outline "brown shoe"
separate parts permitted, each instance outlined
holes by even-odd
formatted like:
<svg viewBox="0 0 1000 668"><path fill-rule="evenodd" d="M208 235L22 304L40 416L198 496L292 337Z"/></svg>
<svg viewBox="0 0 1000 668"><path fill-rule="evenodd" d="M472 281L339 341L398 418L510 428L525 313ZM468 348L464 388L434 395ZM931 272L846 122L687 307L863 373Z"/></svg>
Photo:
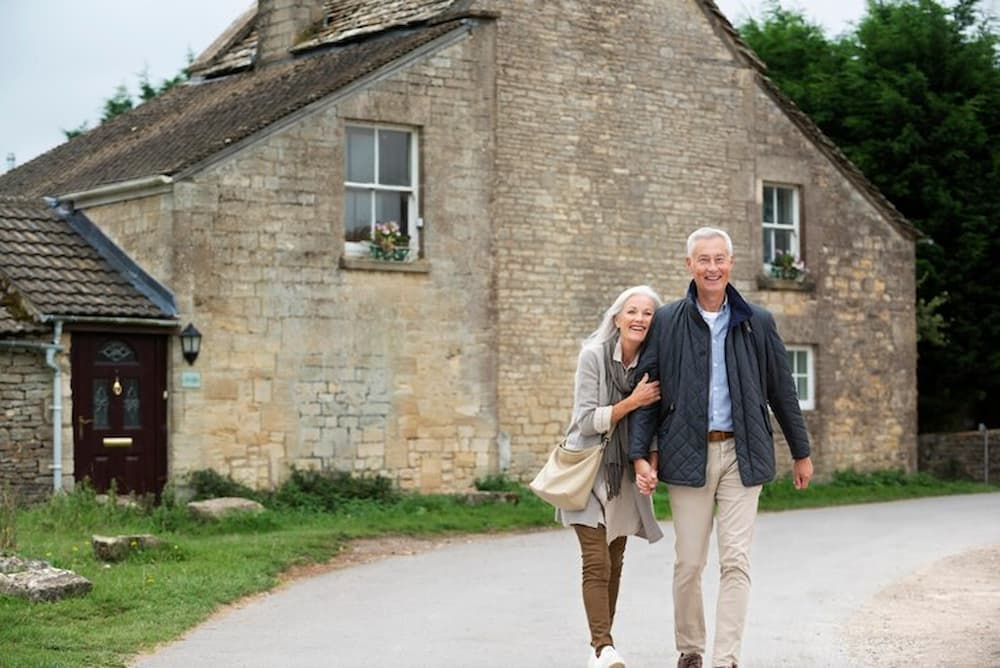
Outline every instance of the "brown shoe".
<svg viewBox="0 0 1000 668"><path fill-rule="evenodd" d="M688 654L682 653L678 659L677 668L702 668L702 659L701 655L695 654Z"/></svg>

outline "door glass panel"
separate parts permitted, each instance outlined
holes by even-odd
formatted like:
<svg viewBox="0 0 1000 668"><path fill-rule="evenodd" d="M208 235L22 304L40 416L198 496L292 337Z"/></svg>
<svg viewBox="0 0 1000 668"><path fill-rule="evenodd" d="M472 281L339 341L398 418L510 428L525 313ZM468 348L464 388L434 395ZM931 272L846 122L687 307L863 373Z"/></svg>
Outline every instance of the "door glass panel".
<svg viewBox="0 0 1000 668"><path fill-rule="evenodd" d="M135 362L136 358L135 354L131 347L124 343L119 341L109 341L98 351L98 360L104 362L119 363L125 361Z"/></svg>
<svg viewBox="0 0 1000 668"><path fill-rule="evenodd" d="M108 379L94 379L93 384L93 424L95 429L107 429L109 426L108 414L109 398L109 384Z"/></svg>
<svg viewBox="0 0 1000 668"><path fill-rule="evenodd" d="M123 402L124 410L124 427L129 428L136 428L141 427L140 396L139 389L139 378L125 378L123 381L124 392L123 393L124 398Z"/></svg>

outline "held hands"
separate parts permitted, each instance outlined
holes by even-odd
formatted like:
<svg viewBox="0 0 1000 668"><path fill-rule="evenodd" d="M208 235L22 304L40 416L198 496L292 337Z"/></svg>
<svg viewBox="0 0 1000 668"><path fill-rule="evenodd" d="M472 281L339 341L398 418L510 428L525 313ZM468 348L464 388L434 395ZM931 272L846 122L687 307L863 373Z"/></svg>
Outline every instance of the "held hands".
<svg viewBox="0 0 1000 668"><path fill-rule="evenodd" d="M636 407L641 407L650 405L660 400L659 381L649 381L649 375L647 372L637 383L630 396L635 402Z"/></svg>
<svg viewBox="0 0 1000 668"><path fill-rule="evenodd" d="M644 459L638 459L633 462L636 478L636 485L639 492L647 496L653 493L658 483L657 471L658 453L653 453L650 460Z"/></svg>
<svg viewBox="0 0 1000 668"><path fill-rule="evenodd" d="M649 459L638 459L633 462L636 478L636 485L639 492L647 496L652 494L658 483L657 473L658 453L652 453ZM647 406L660 401L660 386L658 381L650 381L648 372L638 382L629 397L635 408Z"/></svg>

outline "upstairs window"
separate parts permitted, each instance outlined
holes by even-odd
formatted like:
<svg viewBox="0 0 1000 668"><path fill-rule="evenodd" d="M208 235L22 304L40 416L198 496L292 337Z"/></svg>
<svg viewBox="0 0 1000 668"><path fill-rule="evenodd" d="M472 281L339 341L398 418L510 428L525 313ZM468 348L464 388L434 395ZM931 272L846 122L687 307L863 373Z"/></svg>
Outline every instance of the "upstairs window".
<svg viewBox="0 0 1000 668"><path fill-rule="evenodd" d="M408 238L410 249L419 248L417 217L418 208L417 135L411 130L393 127L365 125L347 125L346 130L345 167L345 199L344 216L345 238L349 250L368 247L366 243L373 239L376 225L396 222L401 234Z"/></svg>
<svg viewBox="0 0 1000 668"><path fill-rule="evenodd" d="M799 190L794 187L764 183L763 190L762 225L763 229L763 262L766 270L770 269L778 255L790 255L797 261L801 261L800 238L800 203Z"/></svg>
<svg viewBox="0 0 1000 668"><path fill-rule="evenodd" d="M790 368L796 385L800 408L804 410L811 410L815 408L815 384L814 357L812 348L808 346L788 345L786 349Z"/></svg>

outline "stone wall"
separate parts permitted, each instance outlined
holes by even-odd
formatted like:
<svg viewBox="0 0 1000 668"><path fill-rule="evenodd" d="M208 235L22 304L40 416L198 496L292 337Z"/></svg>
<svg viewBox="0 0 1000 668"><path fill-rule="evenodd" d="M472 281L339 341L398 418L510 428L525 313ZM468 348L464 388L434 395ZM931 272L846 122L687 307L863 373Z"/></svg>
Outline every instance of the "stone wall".
<svg viewBox="0 0 1000 668"><path fill-rule="evenodd" d="M346 98L318 106L295 123L269 133L175 187L171 198L154 203L113 205L92 215L142 263L165 268L184 321L193 321L203 334L202 352L193 368L182 363L174 345L170 386L170 476L210 466L258 488L279 484L291 467L326 468L387 475L404 487L436 492L469 488L475 478L496 469L496 365L493 241L488 211L493 172L493 27L487 24L442 50L405 67ZM422 257L406 271L343 264L344 125L347 121L392 124L414 129L420 141ZM173 255L164 261L161 249L131 235L130 229L156 219L169 231ZM180 372L200 371L203 385L198 389L180 387ZM163 201L173 208L164 216Z"/></svg>
<svg viewBox="0 0 1000 668"><path fill-rule="evenodd" d="M684 241L693 228L711 224L730 230L737 248L733 282L747 297L773 310L786 343L812 346L816 360L816 408L807 415L819 476L837 469L914 468L917 459L913 247L788 118L718 33L698 3L636 0L624 14L615 3L492 1L473 5L501 12L498 21L474 26L469 37L341 99L320 105L291 125L271 130L136 211L110 204L91 216L176 293L182 316L202 330L201 389L180 388L180 352L172 351L170 445L171 476L208 465L256 486L276 485L293 465L385 473L406 487L432 491L461 489L505 463L509 443L512 475L529 475L565 428L572 407L572 379L579 344L622 288L647 282L669 300L682 296L689 279L684 266ZM421 144L422 256L418 271L372 271L343 262L343 134L345 121L400 124L417 130ZM763 181L793 184L802 192L803 252L814 286L811 290L778 290L761 283L761 192Z"/></svg>
<svg viewBox="0 0 1000 668"><path fill-rule="evenodd" d="M985 469L984 436L988 436L989 452L989 481L994 484L1000 483L1000 430L994 428L986 433L975 431L965 432L920 434L919 439L919 470L946 479L967 479L983 482Z"/></svg>
<svg viewBox="0 0 1000 668"><path fill-rule="evenodd" d="M624 13L613 3L527 3L499 0L475 4L498 11L498 64L497 190L492 209L497 232L499 367L498 402L501 435L512 442L514 474L530 475L566 426L572 403L572 374L579 345L617 293L631 285L647 282L669 300L682 296L690 278L684 266L684 239L697 226L712 225L728 229L735 241L734 285L750 299L773 309L785 342L813 346L817 360L817 406L807 417L820 474L844 467L868 469L915 466L916 423L913 247L781 111L756 77L723 41L698 3L638 1ZM812 269L813 291L790 291L761 288L761 194L764 181L792 184L803 192L804 257Z"/></svg>
<svg viewBox="0 0 1000 668"><path fill-rule="evenodd" d="M46 497L52 491L52 473L49 467L52 461L52 371L46 366L44 354L36 350L0 349L0 485L7 486L13 491L18 502L32 502Z"/></svg>

